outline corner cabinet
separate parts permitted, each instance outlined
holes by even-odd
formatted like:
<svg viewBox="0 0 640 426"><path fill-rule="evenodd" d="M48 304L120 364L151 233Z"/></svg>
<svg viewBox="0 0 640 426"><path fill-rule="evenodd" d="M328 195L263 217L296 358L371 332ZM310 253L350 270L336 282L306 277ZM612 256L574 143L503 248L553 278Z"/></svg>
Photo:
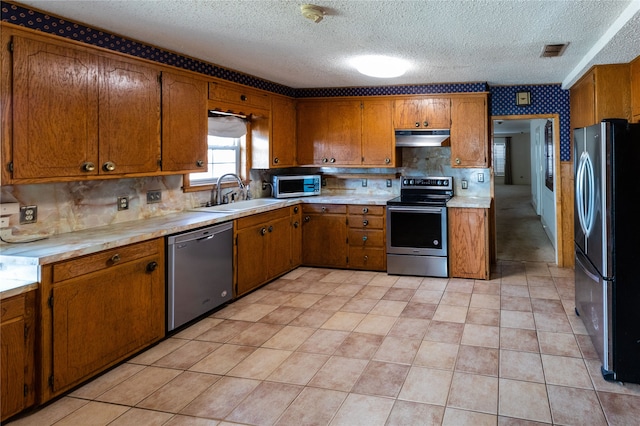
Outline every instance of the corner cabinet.
<svg viewBox="0 0 640 426"><path fill-rule="evenodd" d="M489 125L487 94L473 95L455 96L451 98L451 124L450 131L451 153L451 167L479 168L486 168L490 166L489 152Z"/></svg>
<svg viewBox="0 0 640 426"><path fill-rule="evenodd" d="M342 166L395 167L395 155L392 116L392 101L385 99L329 99L299 100L297 104L297 136L298 164L303 165L312 165L333 167Z"/></svg>
<svg viewBox="0 0 640 426"><path fill-rule="evenodd" d="M489 210L482 208L447 208L448 215L449 273L450 277L459 278L488 279L490 270L489 231Z"/></svg>
<svg viewBox="0 0 640 426"><path fill-rule="evenodd" d="M44 402L66 391L163 338L165 333L164 239L160 238L104 251L93 254L43 266L40 291L41 333L39 345L41 353L40 402Z"/></svg>
<svg viewBox="0 0 640 426"><path fill-rule="evenodd" d="M35 300L36 290L4 299L0 303L0 403L1 407L0 418L1 422L33 405L35 401L35 353L34 349L35 337Z"/></svg>

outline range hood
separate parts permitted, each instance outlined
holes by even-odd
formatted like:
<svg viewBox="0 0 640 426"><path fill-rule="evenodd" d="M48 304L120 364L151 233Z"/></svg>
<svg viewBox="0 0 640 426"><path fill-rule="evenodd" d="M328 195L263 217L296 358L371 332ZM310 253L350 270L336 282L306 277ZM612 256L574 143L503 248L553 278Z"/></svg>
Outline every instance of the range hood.
<svg viewBox="0 0 640 426"><path fill-rule="evenodd" d="M419 129L404 130L399 129L395 131L395 147L435 147L450 146L449 138L450 136L450 129Z"/></svg>

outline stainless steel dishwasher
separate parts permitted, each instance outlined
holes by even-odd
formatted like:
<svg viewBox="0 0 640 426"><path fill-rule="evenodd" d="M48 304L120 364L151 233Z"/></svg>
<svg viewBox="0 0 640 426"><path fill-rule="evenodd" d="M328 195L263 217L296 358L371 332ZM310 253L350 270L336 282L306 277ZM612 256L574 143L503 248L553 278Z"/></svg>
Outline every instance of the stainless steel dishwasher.
<svg viewBox="0 0 640 426"><path fill-rule="evenodd" d="M217 225L167 237L167 333L219 306L232 298L233 237L232 222L228 222Z"/></svg>

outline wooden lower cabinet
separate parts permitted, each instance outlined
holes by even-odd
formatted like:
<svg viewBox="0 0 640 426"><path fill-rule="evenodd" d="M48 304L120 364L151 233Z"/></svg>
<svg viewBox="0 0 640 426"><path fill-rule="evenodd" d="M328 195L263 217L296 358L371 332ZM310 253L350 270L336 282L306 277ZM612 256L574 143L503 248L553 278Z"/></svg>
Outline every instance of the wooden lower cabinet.
<svg viewBox="0 0 640 426"><path fill-rule="evenodd" d="M42 275L40 308L42 316L40 345L42 372L40 386L40 402L44 402L68 390L164 337L165 331L164 239L159 239L133 244L49 265L43 266Z"/></svg>
<svg viewBox="0 0 640 426"><path fill-rule="evenodd" d="M348 249L346 215L347 206L330 204L302 204L302 263L307 266L347 268Z"/></svg>
<svg viewBox="0 0 640 426"><path fill-rule="evenodd" d="M235 287L236 297L245 294L278 276L290 271L293 267L292 242L293 225L292 225L290 209L286 207L264 213L248 216L237 220L235 234L236 283Z"/></svg>
<svg viewBox="0 0 640 426"><path fill-rule="evenodd" d="M292 229L291 236L291 247L292 263L291 268L294 269L302 264L302 206L297 205L290 207L290 220Z"/></svg>
<svg viewBox="0 0 640 426"><path fill-rule="evenodd" d="M34 350L35 334L35 300L36 290L0 300L0 422L1 422L33 405L35 401L35 354Z"/></svg>
<svg viewBox="0 0 640 426"><path fill-rule="evenodd" d="M386 271L385 214L384 206L349 205L347 209L348 213L348 243L349 247L348 264L348 268L381 271Z"/></svg>
<svg viewBox="0 0 640 426"><path fill-rule="evenodd" d="M489 279L489 272L490 256L488 235L489 227L489 209L479 208L448 208L449 254L449 276L455 278Z"/></svg>

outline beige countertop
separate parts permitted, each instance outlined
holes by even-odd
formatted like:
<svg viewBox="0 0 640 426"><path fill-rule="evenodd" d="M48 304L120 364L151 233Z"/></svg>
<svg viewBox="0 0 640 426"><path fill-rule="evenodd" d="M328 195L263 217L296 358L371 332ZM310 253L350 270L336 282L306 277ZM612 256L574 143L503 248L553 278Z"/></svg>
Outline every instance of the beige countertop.
<svg viewBox="0 0 640 426"><path fill-rule="evenodd" d="M387 194L383 197L367 196L317 196L300 198L263 200L265 204L254 203L242 209L242 202L228 205L205 208L197 208L167 215L121 223L52 236L42 240L21 244L3 244L0 248L0 298L5 298L35 288L40 280L40 266L126 245L183 232L232 220L242 217L303 203L350 204L385 205L390 198ZM446 207L489 208L491 204L491 197L465 197L455 196L448 203ZM218 211L221 209L238 209L234 211Z"/></svg>

